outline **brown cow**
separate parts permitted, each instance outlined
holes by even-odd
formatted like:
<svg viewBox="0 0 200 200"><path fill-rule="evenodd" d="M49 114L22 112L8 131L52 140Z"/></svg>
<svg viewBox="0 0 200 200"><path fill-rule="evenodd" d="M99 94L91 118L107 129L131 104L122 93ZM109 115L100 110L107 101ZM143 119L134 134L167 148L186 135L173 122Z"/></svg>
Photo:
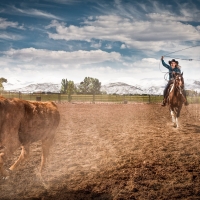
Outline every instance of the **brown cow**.
<svg viewBox="0 0 200 200"><path fill-rule="evenodd" d="M49 148L52 144L55 133L59 123L60 117L59 112L56 105L52 102L31 102L15 98L11 99L7 99L0 96L0 159L0 172L3 176L7 176L8 174L6 170L4 170L3 165L5 160L8 156L12 155L15 150L21 146L22 148L21 153L18 159L9 169L12 171L19 165L21 161L28 157L29 153L29 147L31 143L41 140L42 142L42 155L40 173L44 165L49 152Z"/></svg>

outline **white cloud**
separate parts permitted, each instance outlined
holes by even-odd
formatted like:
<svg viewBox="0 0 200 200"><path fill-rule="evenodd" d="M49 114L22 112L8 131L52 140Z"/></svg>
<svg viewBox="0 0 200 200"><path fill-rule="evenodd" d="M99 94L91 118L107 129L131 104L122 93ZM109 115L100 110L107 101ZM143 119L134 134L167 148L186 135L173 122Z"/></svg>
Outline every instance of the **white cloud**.
<svg viewBox="0 0 200 200"><path fill-rule="evenodd" d="M193 20L192 16L178 16L174 14L168 13L152 13L145 15L150 19L154 20L155 21L188 21L186 22L191 21Z"/></svg>
<svg viewBox="0 0 200 200"><path fill-rule="evenodd" d="M127 48L125 44L122 44L120 48L122 49L126 49Z"/></svg>
<svg viewBox="0 0 200 200"><path fill-rule="evenodd" d="M133 21L127 18L116 16L109 15L111 16L98 16L94 21L86 20L82 27L71 25L67 26L57 21L53 20L50 25L45 28L55 27L56 33L48 32L49 37L55 40L63 39L68 41L71 40L80 40L89 42L93 39L97 39L107 41L119 41L123 43L130 48L147 49L155 51L158 51L171 42L179 43L183 41L199 40L200 36L200 32L198 28L196 28L191 25L175 21Z"/></svg>
<svg viewBox="0 0 200 200"><path fill-rule="evenodd" d="M40 10L36 9L27 9L29 8L24 9L18 8L14 6L10 7L8 8L10 9L5 9L1 12L8 14L17 15L23 15L30 16L39 17L53 19L61 20L62 18L59 17L50 13Z"/></svg>
<svg viewBox="0 0 200 200"><path fill-rule="evenodd" d="M112 49L112 45L110 44L106 44L105 48L108 49Z"/></svg>
<svg viewBox="0 0 200 200"><path fill-rule="evenodd" d="M16 61L24 63L30 63L35 66L36 64L39 68L42 65L48 65L48 67L61 66L67 67L68 65L70 66L85 65L90 64L99 63L107 61L120 61L121 57L122 56L118 53L114 52L108 53L104 51L100 50L88 51L82 51L82 50L70 52L62 51L51 51L43 49L27 48L23 49L18 49L20 50L11 49L8 51L4 52L4 53L8 58L14 60L12 61Z"/></svg>
<svg viewBox="0 0 200 200"><path fill-rule="evenodd" d="M31 9L27 11L23 11L23 13L30 15L42 17L46 18L55 19L61 19L61 18L54 15L50 13L45 12L40 10L35 9Z"/></svg>
<svg viewBox="0 0 200 200"><path fill-rule="evenodd" d="M101 48L102 44L101 41L97 42L99 43L92 41L90 46L97 49Z"/></svg>
<svg viewBox="0 0 200 200"><path fill-rule="evenodd" d="M63 4L68 4L66 5L70 4L73 4L81 2L81 0L44 0L48 2L53 2Z"/></svg>
<svg viewBox="0 0 200 200"><path fill-rule="evenodd" d="M0 29L4 29L4 30L8 28L9 27L20 29L24 29L22 25L20 27L18 23L19 22L15 22L9 21L8 20L4 18L0 18Z"/></svg>
<svg viewBox="0 0 200 200"><path fill-rule="evenodd" d="M23 38L21 35L14 34L3 32L5 33L1 33L0 36L0 38L6 40L19 40Z"/></svg>
<svg viewBox="0 0 200 200"><path fill-rule="evenodd" d="M154 58L143 58L142 61L146 61L150 63L157 63L157 65L160 61Z"/></svg>
<svg viewBox="0 0 200 200"><path fill-rule="evenodd" d="M27 49L17 50L10 49L12 50L5 52L4 57L1 58L0 65L2 66L1 75L9 80L13 78L20 80L23 84L33 82L37 83L47 82L60 83L62 78L66 78L72 80L76 83L80 82L87 76L98 78L103 84L120 80L127 83L140 83L140 80L146 78L155 80L159 79L164 81L163 75L159 69L159 63L162 71L167 71L160 62L160 59L150 58L144 58L137 61L127 62L118 54L114 54L103 52L100 50L90 52L78 51L74 52L54 51L40 50L32 48ZM185 78L195 79L198 80L200 72L199 62L180 61ZM111 64L104 63L102 62L109 60ZM166 62L171 59L164 58Z"/></svg>

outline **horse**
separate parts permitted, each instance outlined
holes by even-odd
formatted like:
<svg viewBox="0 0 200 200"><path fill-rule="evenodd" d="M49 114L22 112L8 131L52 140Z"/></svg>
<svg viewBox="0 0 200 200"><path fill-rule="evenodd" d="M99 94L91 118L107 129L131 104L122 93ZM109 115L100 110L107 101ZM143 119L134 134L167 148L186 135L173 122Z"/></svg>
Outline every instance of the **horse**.
<svg viewBox="0 0 200 200"><path fill-rule="evenodd" d="M187 102L186 101L186 99L184 95L183 94L184 86L184 82L183 73L174 73L173 76L174 79L173 79L172 83L169 88L168 94L169 94L167 99L167 103L169 107L172 119L172 120L174 127L178 128L179 126L178 118L179 118L183 103Z"/></svg>

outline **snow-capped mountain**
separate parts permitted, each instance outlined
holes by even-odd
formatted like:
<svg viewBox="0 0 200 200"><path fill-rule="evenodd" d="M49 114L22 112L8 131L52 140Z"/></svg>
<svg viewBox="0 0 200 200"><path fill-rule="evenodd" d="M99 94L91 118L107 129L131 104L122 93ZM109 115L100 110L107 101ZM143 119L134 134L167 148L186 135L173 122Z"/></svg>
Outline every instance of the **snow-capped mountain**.
<svg viewBox="0 0 200 200"><path fill-rule="evenodd" d="M20 91L20 92L24 93L28 92L26 93L39 92L44 92L48 93L46 92L59 93L60 91L61 86L60 84L46 83L41 83L37 84L31 84L27 86L20 88L18 88L10 90L9 91L15 92L16 90L16 92ZM5 88L6 90L6 87Z"/></svg>
<svg viewBox="0 0 200 200"><path fill-rule="evenodd" d="M158 95L162 95L166 83L158 81L143 80L138 84L133 85L121 82L107 83L109 84L102 85L101 90L102 92L106 92L108 94L121 94L119 95L128 94L145 94ZM23 87L16 87L14 89L14 85L18 86L18 84L14 84L6 83L4 86L5 90L10 91L17 92L19 91L24 93L35 92L49 92L56 93L60 92L61 84L49 83L34 83L27 85ZM200 94L200 81L194 80L186 80L185 83L185 87L187 90L191 90L196 91ZM77 86L80 84L74 84Z"/></svg>
<svg viewBox="0 0 200 200"><path fill-rule="evenodd" d="M139 87L134 86L126 84L127 83L117 82L115 83L110 83L106 85L104 85L101 87L101 91L104 92L106 92L108 94L142 94L143 92L143 90Z"/></svg>
<svg viewBox="0 0 200 200"><path fill-rule="evenodd" d="M33 83L34 82L23 82L20 80L13 78L9 78L9 81L7 83L3 83L4 89L7 90L12 91L10 90L15 90L17 88L22 88Z"/></svg>

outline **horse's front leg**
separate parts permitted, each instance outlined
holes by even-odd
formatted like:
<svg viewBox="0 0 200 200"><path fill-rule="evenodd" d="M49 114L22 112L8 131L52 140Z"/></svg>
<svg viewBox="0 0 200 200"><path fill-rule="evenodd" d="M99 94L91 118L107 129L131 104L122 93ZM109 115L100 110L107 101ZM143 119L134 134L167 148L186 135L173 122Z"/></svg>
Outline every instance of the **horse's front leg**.
<svg viewBox="0 0 200 200"><path fill-rule="evenodd" d="M179 127L178 117L176 115L175 121L176 119L176 128L180 128Z"/></svg>
<svg viewBox="0 0 200 200"><path fill-rule="evenodd" d="M174 110L171 109L172 122L175 128L176 126L177 128L177 124L178 120L176 115L174 111Z"/></svg>
<svg viewBox="0 0 200 200"><path fill-rule="evenodd" d="M176 119L176 127L179 128L178 117L179 119L181 108L182 110L182 104L180 105L179 106L177 110Z"/></svg>

